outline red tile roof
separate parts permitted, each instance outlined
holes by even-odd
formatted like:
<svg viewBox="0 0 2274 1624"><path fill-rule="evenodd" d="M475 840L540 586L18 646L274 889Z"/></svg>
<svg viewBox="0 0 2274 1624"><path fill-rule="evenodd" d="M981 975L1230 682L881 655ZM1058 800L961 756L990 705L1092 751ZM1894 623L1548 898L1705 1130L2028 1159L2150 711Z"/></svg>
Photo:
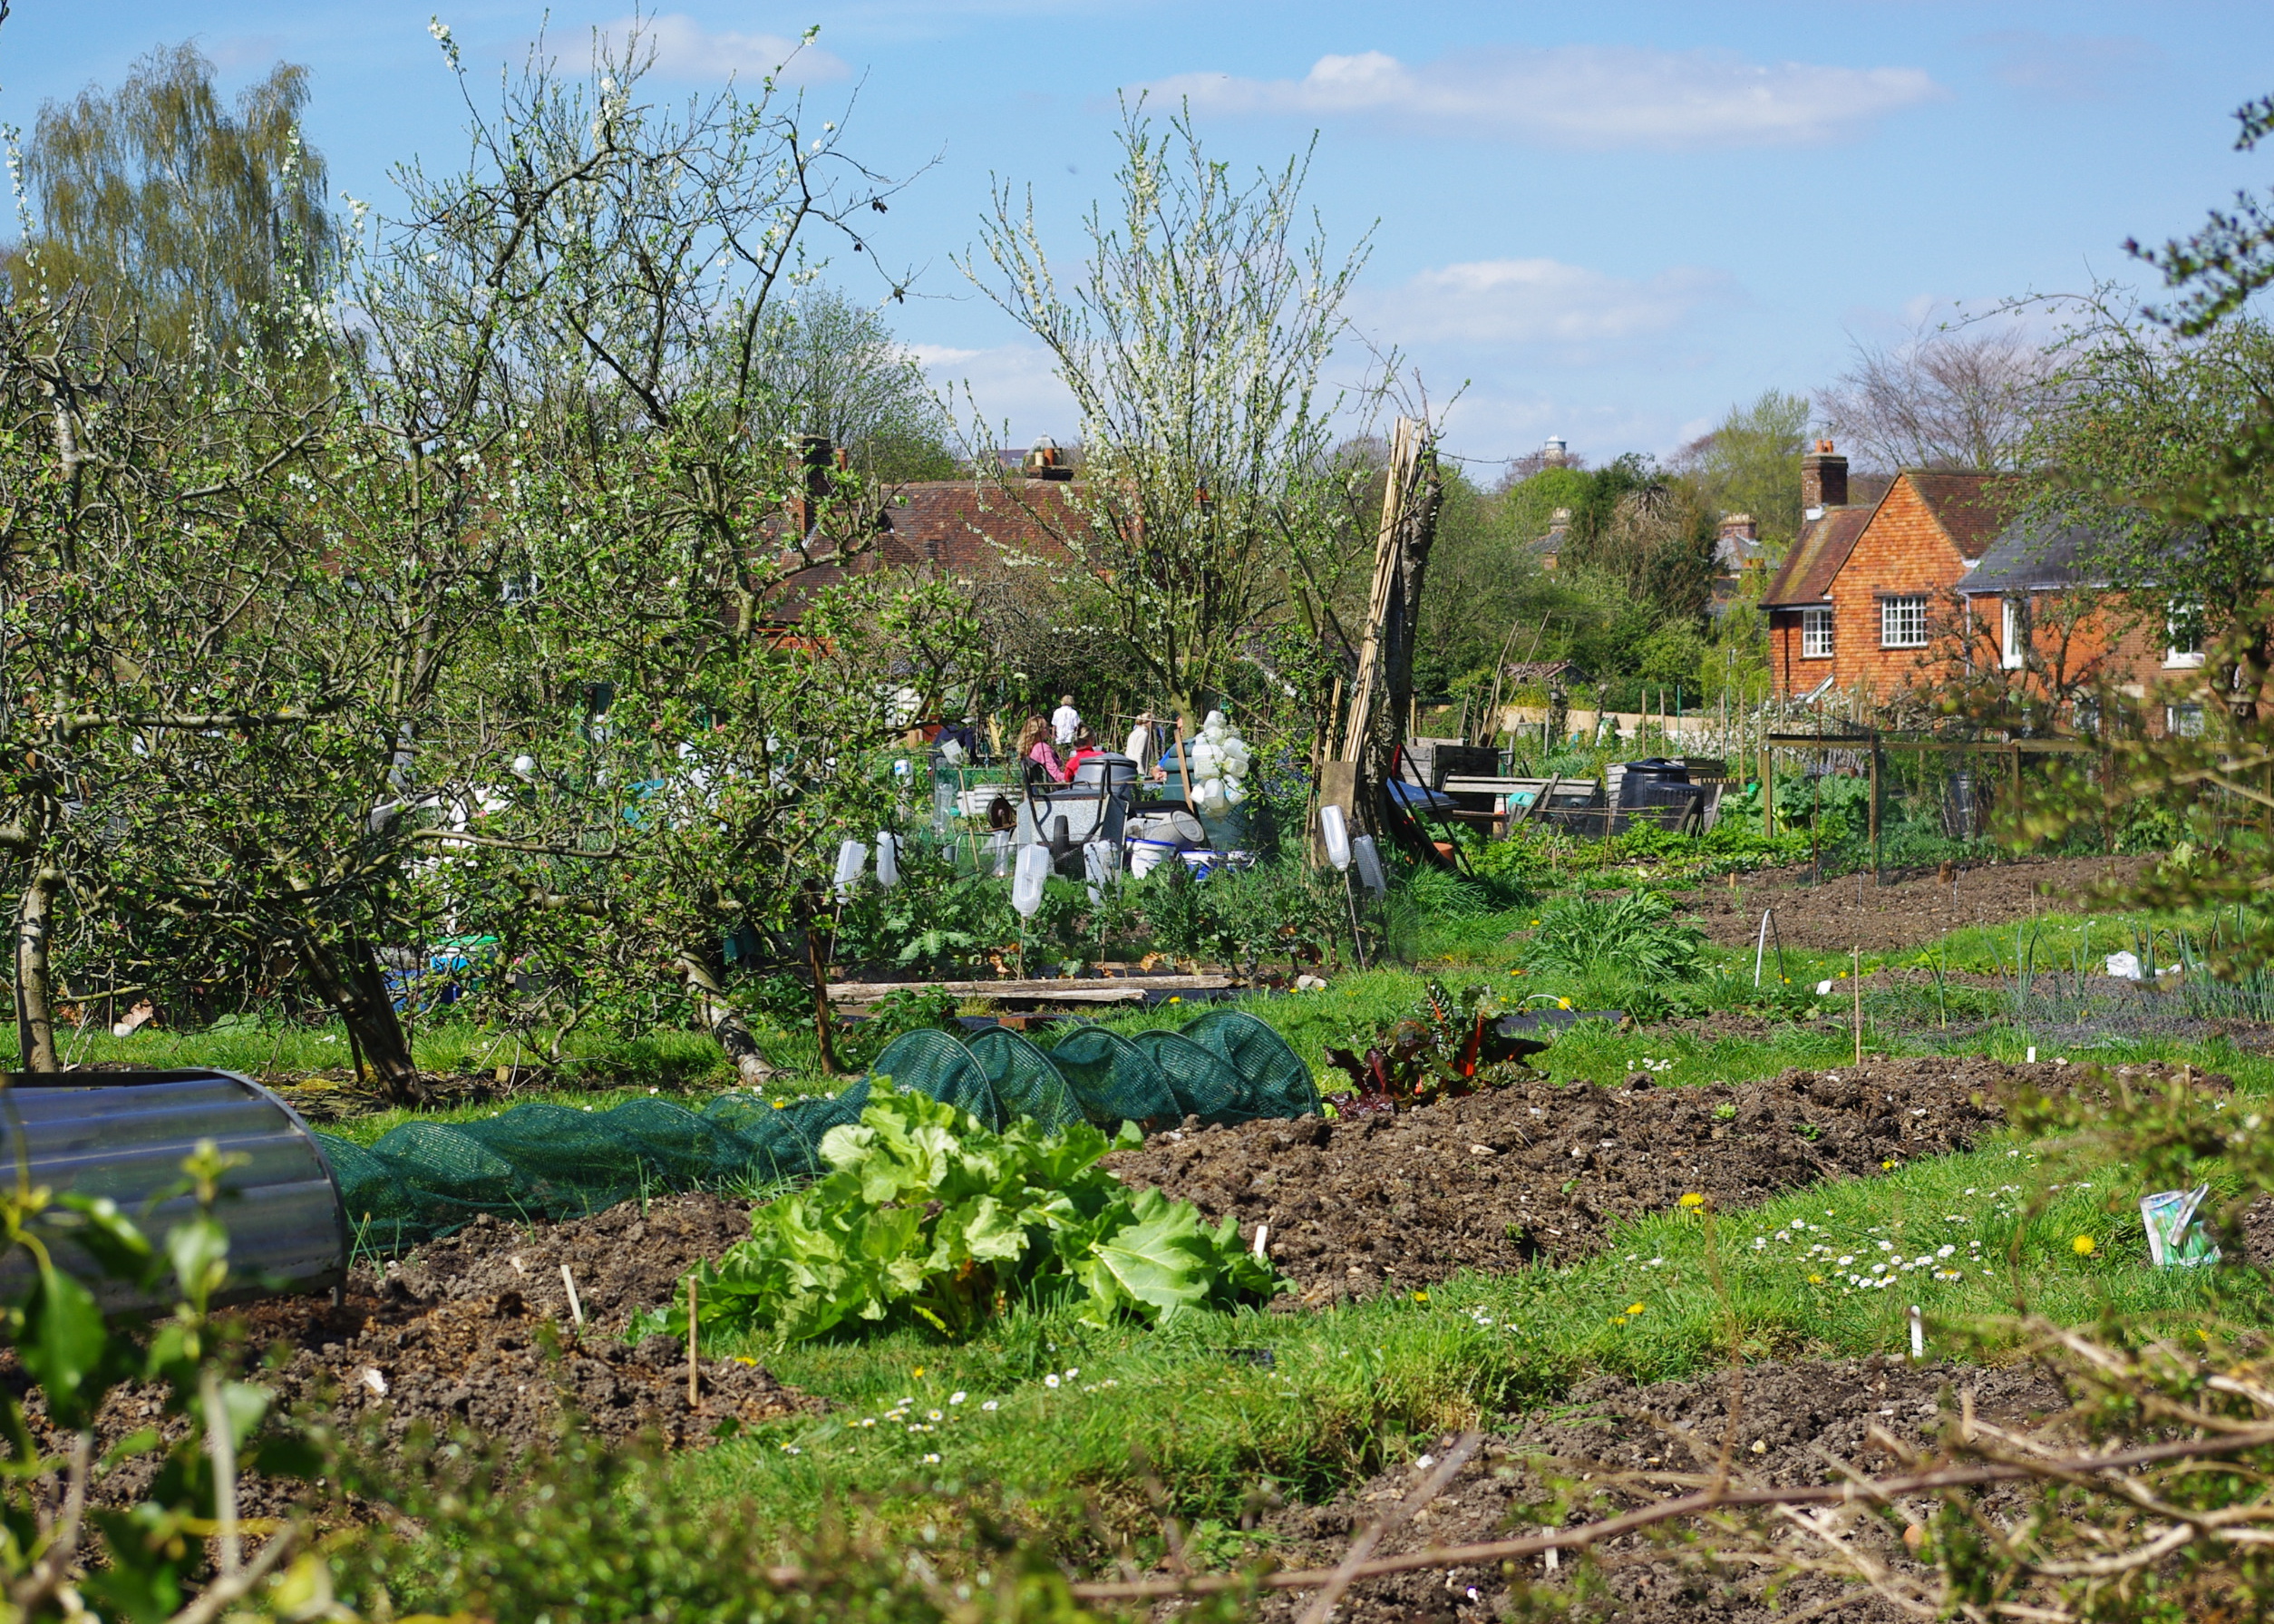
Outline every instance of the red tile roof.
<svg viewBox="0 0 2274 1624"><path fill-rule="evenodd" d="M1832 582L1846 561L1855 543L1876 509L1875 505L1831 508L1822 517L1806 524L1763 597L1763 607L1791 607L1826 602Z"/></svg>
<svg viewBox="0 0 2274 1624"><path fill-rule="evenodd" d="M1077 504L1081 485L1072 481L1022 480L1005 485L962 481L914 482L902 488L885 513L888 528L878 551L884 563L906 566L935 564L949 573L968 577L988 576L1032 563L1064 565L1075 557L1058 539L1058 532L1078 531L1084 521Z"/></svg>
<svg viewBox="0 0 2274 1624"><path fill-rule="evenodd" d="M1978 560L1994 541L2018 508L2022 492L2015 476L1987 473L1908 471L1901 476L1911 483L1964 558Z"/></svg>
<svg viewBox="0 0 2274 1624"><path fill-rule="evenodd" d="M2018 481L2012 476L1987 473L1907 470L1880 484L1870 502L1831 509L1805 527L1763 597L1764 607L1793 607L1826 602L1832 583L1866 527L1898 483L1909 483L1964 558L1978 560L1990 547L2019 503ZM1851 488L1871 492L1878 479L1861 475Z"/></svg>

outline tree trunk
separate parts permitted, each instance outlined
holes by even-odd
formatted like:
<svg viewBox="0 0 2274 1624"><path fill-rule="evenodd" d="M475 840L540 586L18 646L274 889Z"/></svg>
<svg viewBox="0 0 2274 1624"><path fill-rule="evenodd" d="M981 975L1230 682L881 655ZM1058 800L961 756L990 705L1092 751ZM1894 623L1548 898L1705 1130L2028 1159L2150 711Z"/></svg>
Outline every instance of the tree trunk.
<svg viewBox="0 0 2274 1624"><path fill-rule="evenodd" d="M1391 818L1386 784L1395 774L1414 704L1413 680L1421 603L1444 487L1432 447L1424 445L1413 485L1398 513L1396 559L1381 628L1382 699L1371 715L1365 755L1367 789L1377 803L1373 823L1381 830L1401 827L1400 822Z"/></svg>
<svg viewBox="0 0 2274 1624"><path fill-rule="evenodd" d="M831 1007L828 994L828 975L831 942L821 922L826 904L818 889L809 883L800 897L808 967L811 981L817 1045L824 1075L831 1076L844 1075L844 1069L834 1053Z"/></svg>
<svg viewBox="0 0 2274 1624"><path fill-rule="evenodd" d="M735 1065L740 1084L754 1089L762 1087L775 1075L741 1016L728 1002L715 975L697 952L682 948L677 959L685 985L695 1004L698 1019Z"/></svg>
<svg viewBox="0 0 2274 1624"><path fill-rule="evenodd" d="M53 1074L62 1069L54 1040L50 943L53 900L63 877L58 870L37 866L20 900L15 950L15 972L20 1069L29 1073Z"/></svg>
<svg viewBox="0 0 2274 1624"><path fill-rule="evenodd" d="M407 1037L374 954L360 937L352 934L337 946L327 945L308 933L296 944L296 957L314 987L345 1025L360 1069L367 1068L391 1104L404 1105L417 1101L419 1078Z"/></svg>

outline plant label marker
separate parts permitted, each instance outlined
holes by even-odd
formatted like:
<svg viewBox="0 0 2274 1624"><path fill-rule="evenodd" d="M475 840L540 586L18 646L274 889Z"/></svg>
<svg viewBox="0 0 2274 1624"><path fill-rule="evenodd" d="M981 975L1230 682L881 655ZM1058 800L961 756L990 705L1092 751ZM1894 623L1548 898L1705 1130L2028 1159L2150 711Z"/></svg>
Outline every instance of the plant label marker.
<svg viewBox="0 0 2274 1624"><path fill-rule="evenodd" d="M1915 1361L1922 1360L1924 1354L1923 1321L1919 1306L1913 1303L1909 1309L1909 1327L1910 1357Z"/></svg>
<svg viewBox="0 0 2274 1624"><path fill-rule="evenodd" d="M1259 1259L1267 1257L1267 1244L1269 1227L1268 1223L1258 1223L1252 1244L1252 1255Z"/></svg>
<svg viewBox="0 0 2274 1624"><path fill-rule="evenodd" d="M1861 1068L1862 1058L1862 1034L1861 1008L1860 945L1851 948L1851 968L1853 1025L1854 1065Z"/></svg>
<svg viewBox="0 0 2274 1624"><path fill-rule="evenodd" d="M585 1321L579 1299L574 1283L569 1265L564 1262L560 1267L559 1271L565 1286L574 1324L579 1332L584 1328Z"/></svg>
<svg viewBox="0 0 2274 1624"><path fill-rule="evenodd" d="M688 1321L687 1342L687 1379L688 1401L691 1411L699 1408L697 1306L698 1288L696 1277L691 1272L687 1280L687 1303Z"/></svg>

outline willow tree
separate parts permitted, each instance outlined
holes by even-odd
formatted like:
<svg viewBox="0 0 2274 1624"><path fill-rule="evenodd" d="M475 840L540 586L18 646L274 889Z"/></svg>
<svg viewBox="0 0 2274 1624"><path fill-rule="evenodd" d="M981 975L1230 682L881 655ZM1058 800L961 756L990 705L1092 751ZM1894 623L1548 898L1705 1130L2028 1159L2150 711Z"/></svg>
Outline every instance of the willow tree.
<svg viewBox="0 0 2274 1624"><path fill-rule="evenodd" d="M1084 466L1076 502L1028 504L1074 559L1061 574L1072 619L1106 637L1186 715L1200 711L1253 633L1280 607L1285 583L1334 524L1341 486L1332 460L1333 426L1356 403L1324 379L1331 356L1350 332L1345 306L1369 252L1364 243L1337 258L1317 216L1302 208L1307 155L1244 182L1206 154L1187 115L1157 136L1141 104L1124 111L1115 211L1094 206L1083 224L1089 251L1077 278L1062 284L1027 196L999 187L981 238L985 258L964 262L966 276L1044 344L1078 409Z"/></svg>
<svg viewBox="0 0 2274 1624"><path fill-rule="evenodd" d="M179 356L201 342L213 349L249 344L273 355L293 341L309 290L321 287L330 246L324 160L302 140L300 120L310 89L306 68L281 63L228 106L214 84L214 65L188 42L148 52L114 92L89 88L71 102L44 104L21 159L33 213L6 267L19 295L84 293L86 315L133 320L156 349Z"/></svg>

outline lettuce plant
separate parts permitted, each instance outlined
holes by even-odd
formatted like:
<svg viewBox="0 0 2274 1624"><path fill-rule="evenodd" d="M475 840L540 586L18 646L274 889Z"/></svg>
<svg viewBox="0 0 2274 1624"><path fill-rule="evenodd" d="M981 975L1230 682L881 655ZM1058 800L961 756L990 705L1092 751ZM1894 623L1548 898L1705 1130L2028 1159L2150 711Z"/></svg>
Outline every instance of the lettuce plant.
<svg viewBox="0 0 2274 1624"><path fill-rule="evenodd" d="M1089 1321L1102 1325L1125 1315L1161 1321L1192 1309L1267 1298L1281 1285L1269 1263L1247 1252L1231 1217L1210 1230L1192 1204L1128 1188L1099 1164L1107 1152L1140 1142L1133 1124L1113 1137L1084 1124L1049 1133L1023 1120L997 1134L958 1108L879 1080L860 1122L830 1130L819 1149L830 1172L816 1182L755 1211L751 1238L695 1271L699 1320L705 1330L766 1327L785 1342L914 1320L957 1337L1016 1301L1072 1301ZM631 1334L686 1333L684 1293L671 1307L641 1315Z"/></svg>

